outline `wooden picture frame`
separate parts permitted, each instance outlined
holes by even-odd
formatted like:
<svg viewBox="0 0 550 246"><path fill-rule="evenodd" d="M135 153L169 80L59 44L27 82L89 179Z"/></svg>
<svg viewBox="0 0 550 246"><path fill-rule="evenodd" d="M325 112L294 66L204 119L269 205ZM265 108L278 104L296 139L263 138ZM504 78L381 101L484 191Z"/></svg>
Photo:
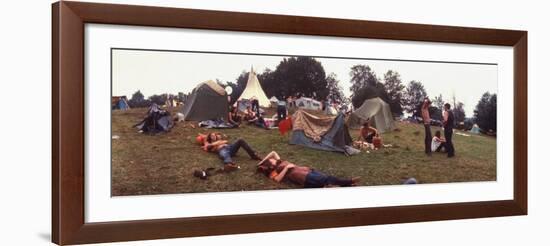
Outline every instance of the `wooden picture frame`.
<svg viewBox="0 0 550 246"><path fill-rule="evenodd" d="M198 10L171 8L73 2L61 1L53 4L52 9L52 241L60 245L199 236L321 228L354 226L504 216L527 215L527 31L520 31L411 24L355 20ZM84 135L85 130L84 79L84 23L93 23L235 31L362 38L490 45L513 47L514 57L514 172L514 185L513 200L364 208L297 212L144 220L117 222L85 223L84 214Z"/></svg>

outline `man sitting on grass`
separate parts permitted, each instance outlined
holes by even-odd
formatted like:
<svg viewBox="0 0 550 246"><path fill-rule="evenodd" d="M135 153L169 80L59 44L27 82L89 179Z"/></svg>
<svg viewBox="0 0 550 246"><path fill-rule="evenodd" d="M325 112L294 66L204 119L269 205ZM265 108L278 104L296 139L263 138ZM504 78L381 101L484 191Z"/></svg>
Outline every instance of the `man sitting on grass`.
<svg viewBox="0 0 550 246"><path fill-rule="evenodd" d="M265 123L265 121L263 117L257 113L253 111L251 106L247 106L247 110L245 115L245 119L249 124L253 124L261 128L268 129Z"/></svg>
<svg viewBox="0 0 550 246"><path fill-rule="evenodd" d="M285 178L294 183L301 185L305 188L319 188L335 186L340 186L344 187L349 186L354 186L359 182L359 177L348 179L342 179L322 173L306 166L299 166L284 160L281 160L280 156L274 151L272 151L258 164L257 171L274 180L277 182L281 182Z"/></svg>
<svg viewBox="0 0 550 246"><path fill-rule="evenodd" d="M360 138L363 138L367 143L371 143L372 145L374 137L378 136L378 132L377 129L371 126L370 125L369 121L368 121L364 123L360 130Z"/></svg>
<svg viewBox="0 0 550 246"><path fill-rule="evenodd" d="M380 143L381 139L379 135L378 130L370 125L370 121L366 121L360 129L359 140L362 141L364 140L367 144L367 148L371 148L371 149L375 150L379 147L375 145L375 141L373 140L377 139L378 143Z"/></svg>
<svg viewBox="0 0 550 246"><path fill-rule="evenodd" d="M240 139L229 145L227 140L223 140L221 135L218 133L209 133L203 146L203 150L210 152L218 153L219 157L223 160L224 168L225 171L230 171L235 170L241 168L231 159L236 155L238 151L241 147L247 152L251 159L256 160L262 160L253 149L249 146L247 142L242 139Z"/></svg>
<svg viewBox="0 0 550 246"><path fill-rule="evenodd" d="M439 130L435 132L435 135L432 140L431 147L432 152L440 152L444 147L445 149L445 143L446 145L445 139L441 138L441 133Z"/></svg>
<svg viewBox="0 0 550 246"><path fill-rule="evenodd" d="M241 122L241 116L239 115L238 108L233 106L231 106L228 115L228 123L229 123L236 127L240 127L239 126Z"/></svg>

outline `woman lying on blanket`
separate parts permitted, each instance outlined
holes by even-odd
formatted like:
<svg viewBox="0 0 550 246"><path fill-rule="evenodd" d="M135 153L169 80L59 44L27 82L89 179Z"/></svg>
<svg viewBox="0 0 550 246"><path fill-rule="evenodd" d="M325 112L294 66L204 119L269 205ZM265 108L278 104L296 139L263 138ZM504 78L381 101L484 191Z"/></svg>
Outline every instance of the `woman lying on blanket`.
<svg viewBox="0 0 550 246"><path fill-rule="evenodd" d="M274 180L277 182L281 182L284 178L294 183L301 185L305 188L319 188L335 186L355 186L359 180L359 177L355 177L350 179L342 179L332 176L323 173L306 166L299 166L284 160L281 160L280 156L274 151L272 151L258 164L257 171Z"/></svg>
<svg viewBox="0 0 550 246"><path fill-rule="evenodd" d="M223 140L221 135L218 133L209 133L206 138L206 140L203 145L203 150L210 152L218 153L219 157L223 160L224 168L225 171L230 171L235 170L241 168L237 165L236 165L232 158L237 154L238 150L242 147L247 152L251 159L256 160L262 160L253 149L249 146L247 142L240 138L230 145L227 140Z"/></svg>

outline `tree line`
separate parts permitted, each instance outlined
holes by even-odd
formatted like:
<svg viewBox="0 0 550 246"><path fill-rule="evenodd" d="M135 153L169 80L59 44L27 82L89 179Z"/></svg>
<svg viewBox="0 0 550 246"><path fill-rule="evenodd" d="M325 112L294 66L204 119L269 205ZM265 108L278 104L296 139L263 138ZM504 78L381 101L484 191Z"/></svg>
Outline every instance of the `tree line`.
<svg viewBox="0 0 550 246"><path fill-rule="evenodd" d="M328 100L344 104L350 103L356 108L360 107L365 100L378 97L388 103L394 116L401 116L406 112L414 116L420 116L420 107L425 97L429 97L433 103L429 109L431 117L437 120L442 120L443 105L445 101L441 94L430 98L421 81L413 80L405 84L397 71L389 70L380 78L368 65L358 64L351 67L349 72L351 85L349 89L351 93L351 98L345 97L340 81L336 74L332 73L327 74L321 62L311 57L288 57L281 60L274 70L266 69L257 75L263 89L268 97L274 96L280 99L290 96L303 96L313 98L320 101ZM471 124L476 123L483 129L496 131L496 94L487 93L483 94L475 109ZM167 94L150 96L147 100L139 90L129 100L130 107L141 106L152 103L163 104L167 97L174 97L181 101L185 100L186 94L171 95ZM230 86L233 91L231 97L233 102L238 99L244 90L248 79L249 71L242 71L234 81L217 81L222 87ZM451 104L457 123L466 121L464 109L464 103L456 100L453 95L452 100L448 100Z"/></svg>

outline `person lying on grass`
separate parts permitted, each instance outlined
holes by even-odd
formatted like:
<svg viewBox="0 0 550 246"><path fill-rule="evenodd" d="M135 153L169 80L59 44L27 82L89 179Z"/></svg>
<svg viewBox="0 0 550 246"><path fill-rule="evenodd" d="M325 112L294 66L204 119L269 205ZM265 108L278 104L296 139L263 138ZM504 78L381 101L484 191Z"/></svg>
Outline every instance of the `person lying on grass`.
<svg viewBox="0 0 550 246"><path fill-rule="evenodd" d="M435 132L435 135L432 140L431 147L432 152L441 152L442 149L445 149L444 152L446 152L445 146L446 144L446 143L445 139L441 138L441 133L439 130Z"/></svg>
<svg viewBox="0 0 550 246"><path fill-rule="evenodd" d="M342 179L332 176L323 173L306 166L299 166L281 159L277 152L271 151L257 166L257 171L277 182L281 182L284 178L294 183L301 185L305 188L319 188L337 186L347 187L348 186L354 186L359 182L359 177L355 177L350 179Z"/></svg>
<svg viewBox="0 0 550 246"><path fill-rule="evenodd" d="M203 150L210 152L218 153L219 157L223 160L224 170L229 171L235 170L241 168L231 159L237 154L238 150L242 147L248 154L253 160L261 160L257 153L251 148L245 140L241 139L236 140L234 143L230 144L227 140L223 140L221 135L218 133L209 133L203 146Z"/></svg>

